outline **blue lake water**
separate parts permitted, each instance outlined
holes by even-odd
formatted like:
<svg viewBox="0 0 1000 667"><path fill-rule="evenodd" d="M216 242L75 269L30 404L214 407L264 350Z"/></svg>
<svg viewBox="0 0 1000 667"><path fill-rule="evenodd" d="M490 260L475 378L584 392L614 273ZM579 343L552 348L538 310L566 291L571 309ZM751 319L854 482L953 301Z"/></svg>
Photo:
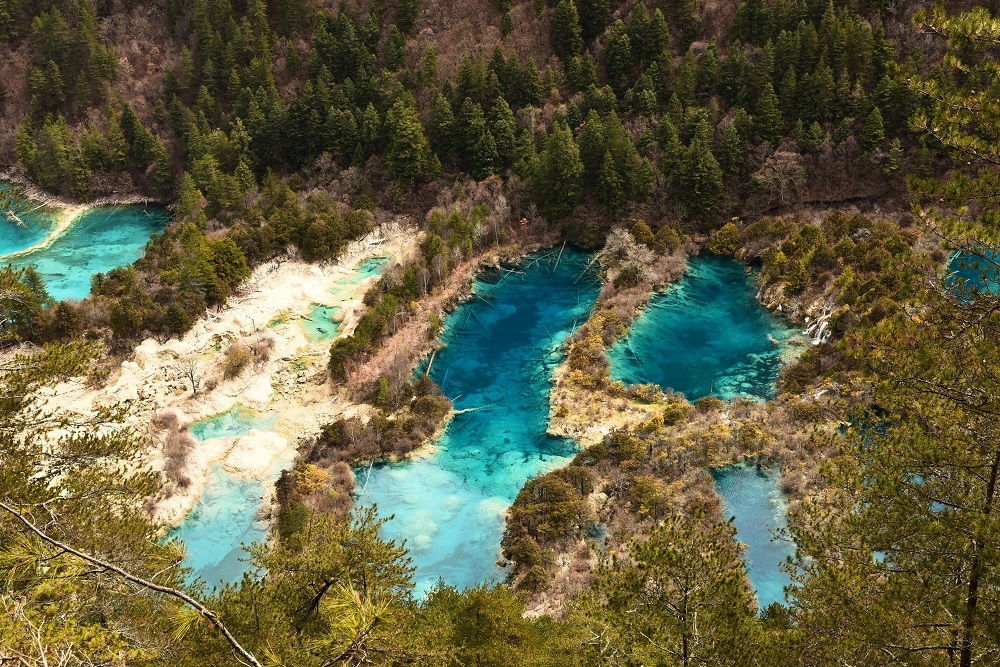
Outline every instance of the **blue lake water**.
<svg viewBox="0 0 1000 667"><path fill-rule="evenodd" d="M652 383L683 393L690 401L711 394L726 400L741 394L765 399L773 396L785 349L784 343L799 331L760 305L756 298L756 274L736 260L704 255L689 258L688 271L684 279L654 296L634 322L629 333L608 351L612 377L627 384Z"/></svg>
<svg viewBox="0 0 1000 667"><path fill-rule="evenodd" d="M31 265L39 271L50 295L57 300L85 298L89 294L92 276L131 263L140 257L151 235L162 231L170 220L167 210L157 207L127 206L94 208L80 215L74 223L48 246L5 260L0 255L0 261L22 268ZM0 248L13 248L20 243L22 248L33 244L8 237L12 229L17 227L3 220L0 235Z"/></svg>
<svg viewBox="0 0 1000 667"><path fill-rule="evenodd" d="M435 453L422 458L358 469L358 504L377 504L381 515L396 517L383 528L385 538L405 540L417 567L417 591L427 591L439 578L460 588L506 577L496 565L504 523L503 514L525 482L539 473L565 465L577 449L571 441L546 436L551 372L563 359L561 345L576 326L586 320L600 287L585 268L591 256L567 249L560 255L549 250L528 257L517 272L491 272L475 282L476 298L463 304L446 318L442 339L445 347L436 354L430 374L460 411L435 444Z"/></svg>
<svg viewBox="0 0 1000 667"><path fill-rule="evenodd" d="M249 568L248 555L242 546L265 541L269 526L269 521L259 516L260 509L269 492L268 483L275 481L283 470L292 464L292 456L277 460L264 480L248 479L231 474L218 463L211 465L207 473L206 485L194 508L186 515L180 524L168 533L168 538L177 538L184 542L187 548L184 565L193 569L190 580L201 579L211 586L238 581Z"/></svg>
<svg viewBox="0 0 1000 667"><path fill-rule="evenodd" d="M961 251L954 252L948 262L948 273L945 280L945 287L964 295L971 296L974 291L984 292L994 295L1000 294L1000 257L996 251L983 249L979 255Z"/></svg>
<svg viewBox="0 0 1000 667"><path fill-rule="evenodd" d="M756 592L759 608L763 609L775 602L784 603L784 587L791 584L791 578L778 567L796 552L794 544L785 540L773 540L774 532L787 527L787 502L780 488L780 474L775 470L761 469L752 464L740 463L712 470L718 493L723 497L726 518L733 517L738 539L747 545L744 557L750 582Z"/></svg>
<svg viewBox="0 0 1000 667"><path fill-rule="evenodd" d="M12 200L8 209L15 213L25 226L20 225L6 218L6 211L0 211L0 257L13 252L21 251L45 240L56 227L59 209L43 206L22 195L15 197L12 192L17 187L10 182L0 180L0 193L11 193Z"/></svg>
<svg viewBox="0 0 1000 667"><path fill-rule="evenodd" d="M291 464L291 456L277 460L263 480L247 479L230 473L217 463L211 465L207 473L206 486L195 506L174 529L168 533L168 538L178 538L186 544L187 554L184 564L192 569L191 580L200 578L210 585L237 581L250 565L240 560L248 557L241 545L265 541L269 522L257 516L263 500L269 494L267 483L276 480L282 470ZM193 437L200 442L217 438L232 438L241 436L253 430L272 430L279 416L275 413L260 413L238 404L228 411L197 421L190 425L189 430Z"/></svg>

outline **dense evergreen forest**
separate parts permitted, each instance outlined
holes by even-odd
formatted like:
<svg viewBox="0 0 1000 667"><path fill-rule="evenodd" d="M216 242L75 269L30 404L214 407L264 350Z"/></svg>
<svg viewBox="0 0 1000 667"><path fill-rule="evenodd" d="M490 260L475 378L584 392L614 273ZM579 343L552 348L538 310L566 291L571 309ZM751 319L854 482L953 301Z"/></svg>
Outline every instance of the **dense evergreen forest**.
<svg viewBox="0 0 1000 667"><path fill-rule="evenodd" d="M995 504L1000 463L997 295L945 277L947 260L956 248L990 268L1000 236L995 198L1000 167L1000 19L995 6L866 0L579 0L500 2L241 0L0 0L0 155L15 172L54 193L81 200L125 192L146 194L175 207L175 219L134 264L95 276L89 299L54 303L34 270L0 269L0 664L24 665L775 665L1000 665L1000 525ZM108 354L124 356L142 339L178 336L233 295L255 267L291 254L313 263L333 259L383 221L403 217L425 233L417 257L369 290L357 328L330 348L329 375L379 410L370 421L335 420L313 439L278 488L282 505L274 541L252 547L253 573L220 591L187 584L178 542L164 542L144 506L164 481L143 466L144 434L113 428L129 406L107 406L87 424L60 418L50 399L60 382L89 375ZM435 431L451 407L429 379L411 380L411 368L361 381L353 373L454 274L492 248L556 241L595 250L609 280L593 316L568 345L573 390L660 406L656 422L620 428L562 469L528 482L510 513L503 552L515 565L513 582L459 591L443 583L422 599L413 595L413 570L404 546L379 539L382 517L351 506L338 475L350 464L409 452ZM604 349L620 337L652 272L686 247L760 264L762 297L832 304L831 339L810 348L783 373L776 408L668 398L647 387L625 392L609 380ZM730 524L694 495L714 448L808 463L786 535L798 545L787 604L757 610ZM631 523L554 615L526 611L558 581L556 558L595 521L586 499L600 486L619 500ZM725 436L669 429L693 419L740 424Z"/></svg>

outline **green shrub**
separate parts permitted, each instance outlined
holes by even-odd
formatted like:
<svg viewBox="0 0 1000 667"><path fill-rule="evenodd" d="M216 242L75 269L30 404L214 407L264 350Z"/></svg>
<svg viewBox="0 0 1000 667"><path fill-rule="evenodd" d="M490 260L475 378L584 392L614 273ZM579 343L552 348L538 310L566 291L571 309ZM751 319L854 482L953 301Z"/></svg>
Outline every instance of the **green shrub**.
<svg viewBox="0 0 1000 667"><path fill-rule="evenodd" d="M709 250L714 254L719 255L730 256L734 255L741 245L741 237L739 228L735 223L731 222L723 226L715 235L709 245Z"/></svg>
<svg viewBox="0 0 1000 667"><path fill-rule="evenodd" d="M725 402L714 396L704 396L706 397L699 398L696 403L696 407L699 412L708 412L720 410L725 406Z"/></svg>

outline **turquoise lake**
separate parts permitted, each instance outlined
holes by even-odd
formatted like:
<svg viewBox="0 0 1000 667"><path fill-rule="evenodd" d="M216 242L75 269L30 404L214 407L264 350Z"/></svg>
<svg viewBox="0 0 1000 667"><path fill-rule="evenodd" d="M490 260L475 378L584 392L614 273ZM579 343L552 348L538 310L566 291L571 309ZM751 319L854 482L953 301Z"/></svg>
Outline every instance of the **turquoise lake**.
<svg viewBox="0 0 1000 667"><path fill-rule="evenodd" d="M417 569L417 592L428 591L439 578L459 589L507 576L496 565L504 523L503 514L527 479L566 464L577 449L572 441L546 436L551 373L563 358L562 343L587 317L600 289L596 277L585 272L590 256L567 248L562 254L548 250L531 256L514 272L489 272L474 283L477 297L463 304L446 318L442 343L431 367L431 376L461 411L435 443L435 452L423 458L357 469L358 504L377 504L381 516L395 516L384 528L385 537L406 542Z"/></svg>
<svg viewBox="0 0 1000 667"><path fill-rule="evenodd" d="M445 318L442 343L431 367L431 375L455 404L458 413L426 457L356 469L358 505L377 504L381 515L394 517L384 528L383 537L405 542L416 565L417 592L427 592L439 579L459 588L505 579L506 571L496 566L504 523L503 514L528 478L565 465L578 449L572 441L546 436L551 373L563 359L562 343L588 317L599 290L597 276L587 270L590 256L578 251L547 251L532 255L516 270L489 271L474 282L475 296ZM692 396L732 392L768 397L781 366L781 344L797 330L768 314L755 300L753 277L738 262L708 258L692 258L688 276L661 297L649 322L631 335L633 348L653 350L655 342L662 346L655 369L671 359L691 373L675 385ZM236 581L248 569L241 544L265 540L267 525L256 516L266 489L265 482L239 479L215 464L210 470L207 489L196 507L171 534L187 543L193 574L211 584ZM745 555L749 576L761 608L783 600L783 588L790 580L778 567L795 549L790 543L772 541L772 531L785 527L785 503L777 473L742 464L712 471L727 514L735 516L737 538L749 546ZM273 429L275 416L239 407L194 423L189 429L198 440L239 436L252 429ZM692 366L691 358L706 360L705 348L720 349L713 336L724 337L726 357L707 370ZM630 371L639 356L632 350L617 361L619 371ZM291 461L278 462L267 479L273 480ZM667 335L655 341L653 325L666 326Z"/></svg>
<svg viewBox="0 0 1000 667"><path fill-rule="evenodd" d="M726 518L733 517L738 540L747 545L744 556L750 583L756 591L758 606L761 610L776 602L784 604L784 588L792 583L788 574L778 567L795 554L795 545L789 541L773 539L775 532L787 527L787 501L780 487L780 473L775 469L763 469L745 462L711 470L718 492L723 499Z"/></svg>
<svg viewBox="0 0 1000 667"><path fill-rule="evenodd" d="M800 331L767 310L756 299L756 273L736 260L708 255L689 257L686 277L655 295L634 322L629 333L608 351L612 377L628 384L652 383L683 393L690 401L710 394L726 400L742 394L766 400L773 396L787 340Z"/></svg>
<svg viewBox="0 0 1000 667"><path fill-rule="evenodd" d="M980 256L956 250L949 259L947 268L948 273L945 279L945 287L966 296L970 296L977 291L996 295L1000 293L1000 259L995 251L983 249Z"/></svg>
<svg viewBox="0 0 1000 667"><path fill-rule="evenodd" d="M0 237L0 262L19 268L33 266L41 275L50 296L58 301L65 299L84 299L90 292L90 279L96 274L130 264L140 257L150 236L163 230L170 221L170 215L165 209L153 206L106 206L92 209L79 216L68 229L61 234L48 246L5 260L3 255L23 249L44 239L48 232L31 243L22 238L15 238L11 231L19 229L16 225L1 219L3 233Z"/></svg>

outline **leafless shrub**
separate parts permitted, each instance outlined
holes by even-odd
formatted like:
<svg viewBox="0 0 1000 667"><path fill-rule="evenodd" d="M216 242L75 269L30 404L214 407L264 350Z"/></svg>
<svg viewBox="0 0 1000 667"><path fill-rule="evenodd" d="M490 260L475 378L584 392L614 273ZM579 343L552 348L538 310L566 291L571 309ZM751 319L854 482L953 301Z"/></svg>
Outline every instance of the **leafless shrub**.
<svg viewBox="0 0 1000 667"><path fill-rule="evenodd" d="M180 429L180 421L177 413L173 410L168 409L159 411L152 417L151 422L152 427L158 430L166 430L171 431Z"/></svg>
<svg viewBox="0 0 1000 667"><path fill-rule="evenodd" d="M257 366L262 366L269 361L277 343L276 335L269 330L265 329L257 332L249 341L249 348L252 354L254 362Z"/></svg>
<svg viewBox="0 0 1000 667"><path fill-rule="evenodd" d="M182 489L187 488L190 484L190 479L184 472L190 454L196 445L196 441L182 424L177 413L172 410L161 410L152 417L151 426L157 430L166 431L163 449L164 465L163 474L176 487Z"/></svg>

